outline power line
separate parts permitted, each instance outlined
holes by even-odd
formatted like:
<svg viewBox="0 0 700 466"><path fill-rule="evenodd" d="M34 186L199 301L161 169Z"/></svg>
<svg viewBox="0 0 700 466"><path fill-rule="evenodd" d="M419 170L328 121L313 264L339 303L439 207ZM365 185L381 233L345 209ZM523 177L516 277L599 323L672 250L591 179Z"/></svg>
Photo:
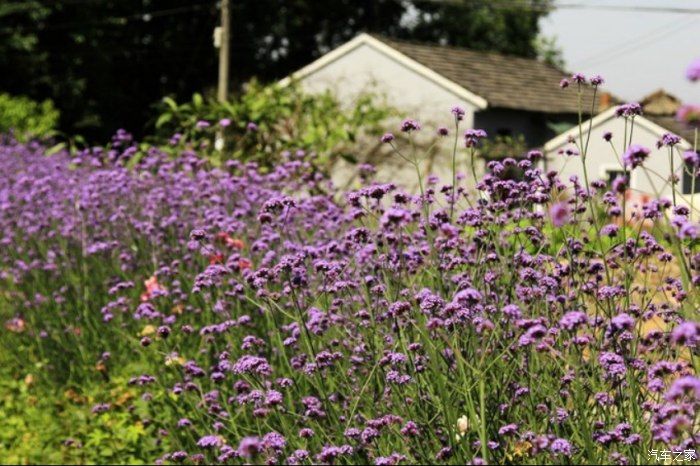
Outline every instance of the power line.
<svg viewBox="0 0 700 466"><path fill-rule="evenodd" d="M671 36L684 29L696 23L698 18L694 17L690 17L684 24L680 25L676 24L674 28L663 32L659 34L642 37L637 37L637 42L619 48L606 56L604 54L587 62L580 66L588 66L601 64L625 54L635 51L642 50L645 45L660 41L661 40Z"/></svg>
<svg viewBox="0 0 700 466"><path fill-rule="evenodd" d="M559 9L563 8L576 9L590 9L616 11L646 12L663 13L688 14L700 14L700 8L675 7L661 6L628 5L591 5L579 3L556 3L553 7Z"/></svg>
<svg viewBox="0 0 700 466"><path fill-rule="evenodd" d="M442 4L460 7L467 7L471 5L480 6L485 6L496 9L506 9L517 8L544 13L559 9L588 9L616 11L668 13L691 15L700 14L700 8L688 8L630 5L605 5L576 2L552 2L548 5L536 3L532 0L412 0L418 3ZM670 36L694 23L697 17L692 17L681 20L674 20L659 27L609 48L592 56L587 57L583 60L584 66L602 63L639 48L644 45Z"/></svg>
<svg viewBox="0 0 700 466"><path fill-rule="evenodd" d="M202 10L215 4L210 1L203 2L181 7L166 9L134 14L125 16L115 16L99 20L86 22L54 23L47 25L41 25L32 29L28 29L24 32L63 29L78 26L112 24L116 26L120 25L124 25L133 20L140 20L144 22L148 22L155 18L159 18ZM18 29L10 27L4 28L0 28L0 32L13 32Z"/></svg>
<svg viewBox="0 0 700 466"><path fill-rule="evenodd" d="M586 63L592 60L595 60L612 52L613 53L617 52L622 47L626 47L632 44L636 45L638 41L647 37L661 33L670 28L674 28L678 26L679 21L675 19L670 22L666 23L659 27L648 31L643 31L643 34L636 35L629 39L616 44L612 46L588 56L584 57L581 61L581 63Z"/></svg>
<svg viewBox="0 0 700 466"><path fill-rule="evenodd" d="M440 5L448 5L458 7L465 7L470 5L485 6L495 9L507 9L518 8L532 11L545 13L553 10L572 9L590 9L600 11L637 12L660 13L687 14L700 14L700 8L675 7L663 6L627 5L611 4L592 4L576 2L554 2L548 5L537 4L532 1L524 0L411 0L415 3L430 3Z"/></svg>

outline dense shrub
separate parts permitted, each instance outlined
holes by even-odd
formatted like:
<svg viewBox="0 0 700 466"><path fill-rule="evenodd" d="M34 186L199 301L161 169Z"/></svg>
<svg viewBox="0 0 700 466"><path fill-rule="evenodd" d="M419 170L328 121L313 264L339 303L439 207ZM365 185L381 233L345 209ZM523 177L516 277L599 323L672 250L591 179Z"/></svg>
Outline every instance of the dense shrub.
<svg viewBox="0 0 700 466"><path fill-rule="evenodd" d="M41 367L23 368L26 372L19 377L15 377L4 369L15 364L2 357L3 369L0 375L0 415L3 420L3 427L0 431L0 460L4 464L74 464L115 463L138 464L149 463L149 459L158 455L165 445L157 433L157 429L149 423L143 408L146 402L138 399L138 393L134 388L127 386L127 380L119 379L109 384L103 383L92 387L83 385L77 390L73 387L49 387L35 383L36 378L31 372L42 371ZM102 398L108 393L115 402L107 415L96 417L89 411L97 398Z"/></svg>
<svg viewBox="0 0 700 466"><path fill-rule="evenodd" d="M700 380L698 378L698 226L688 208L658 198L642 209L645 221L624 222L626 181L621 177L609 188L602 180L560 180L536 167L542 153L533 151L521 160L493 161L474 193L465 188L465 177L473 176L476 149L486 135L480 130L466 130L464 150L453 153L454 164L473 175L455 174L456 189L420 172L420 195L372 181L372 166L359 166L365 183L360 189L337 194L302 152L286 152L279 163L262 172L258 164L229 160L217 168L190 149L176 157L154 147L136 161L137 147L130 137L122 132L111 146L47 157L39 144L6 143L0 146L0 312L4 313L3 354L11 355L15 372L31 371L37 385L74 388L93 395L88 418L99 425L128 430L131 423L147 429L126 444L116 441L102 460L126 461L141 451L141 460L202 463L527 463L528 464L648 462L647 449L691 450L699 440ZM621 160L630 169L643 170L643 150L636 146L620 148ZM82 451L93 433L67 427L68 447ZM620 116L633 126L638 107L623 107ZM396 145L397 154L418 166L417 154ZM401 128L411 137L420 123L406 119ZM457 139L462 109L452 109ZM516 165L522 171L521 179L504 176ZM125 400L111 386L140 396ZM685 155L697 169L700 159L695 152ZM677 139L666 137L661 141L673 151ZM392 145L397 144L390 133L381 138Z"/></svg>
<svg viewBox="0 0 700 466"><path fill-rule="evenodd" d="M22 96L14 96L4 93L0 93L0 135L11 132L20 140L26 140L34 138L43 138L51 135L57 127L59 118L59 112L54 108L53 104L49 99L42 102L37 102Z"/></svg>
<svg viewBox="0 0 700 466"><path fill-rule="evenodd" d="M157 108L159 115L155 121L156 135L152 140L157 144L169 143L178 147L194 146L203 154L209 153L212 160L218 162L224 159L232 159L257 162L264 167L270 167L279 160L278 155L285 150L304 150L317 154L316 165L325 169L340 158L354 162L367 139L362 140L362 136L371 136L374 141L380 130L380 125L392 112L376 95L368 94L359 95L351 104L343 107L330 92L315 94L306 94L294 84L285 86L273 85L264 86L254 81L246 85L245 92L228 102L220 102L195 94L191 102L179 104L167 96Z"/></svg>

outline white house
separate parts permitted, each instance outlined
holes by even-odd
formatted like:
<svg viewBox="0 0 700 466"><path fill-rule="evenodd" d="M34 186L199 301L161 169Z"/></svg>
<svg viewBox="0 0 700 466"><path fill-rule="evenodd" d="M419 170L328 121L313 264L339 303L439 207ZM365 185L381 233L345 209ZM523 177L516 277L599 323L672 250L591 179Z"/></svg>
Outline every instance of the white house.
<svg viewBox="0 0 700 466"><path fill-rule="evenodd" d="M422 136L434 136L438 126L443 125L453 130L451 108L457 104L467 112L460 128L484 128L491 137L523 135L530 147L540 146L556 134L552 124L572 124L577 120L578 100L575 92L561 90L558 85L565 72L538 60L474 51L462 48L420 44L364 34L360 35L322 56L282 81L283 86L296 80L306 92L332 91L342 102L351 102L360 94L371 93L380 95L404 116L417 119L423 123ZM447 180L452 141L440 143L424 165L424 170ZM387 157L384 151L380 157L390 163L380 163L380 178L404 182L416 180L411 169L399 159ZM345 169L338 168L333 171L337 179L348 178ZM591 93L586 89L584 108L590 108ZM395 122L388 122L388 131L397 130Z"/></svg>
<svg viewBox="0 0 700 466"><path fill-rule="evenodd" d="M693 132L674 119L676 106L667 104L678 100L662 91L658 91L642 100L643 114L634 118L634 127L631 138L632 143L638 144L652 150L642 167L632 171L630 177L630 190L634 193L656 197L672 198L671 177L671 166L667 147L657 148L656 144L665 133L672 133L681 137L681 142L677 147L681 152L693 148ZM615 108L611 108L583 123L583 136L586 141L589 124L591 129L586 160L586 165L590 181L597 179L611 181L618 175L625 173L620 159L624 151L625 120L615 116ZM550 140L544 145L545 159L545 169L558 171L562 179L568 179L573 174L583 181L583 169L580 157L566 155L566 148L575 146L569 141L579 142L579 130L576 126ZM692 179L684 170L683 162L678 150L673 150L673 168L680 181L675 188L681 202L689 204L693 186ZM611 142L607 142L603 137L606 132L612 133ZM700 193L700 179L696 181L695 191ZM627 125L627 133L631 131L631 125ZM700 204L697 199L695 205Z"/></svg>

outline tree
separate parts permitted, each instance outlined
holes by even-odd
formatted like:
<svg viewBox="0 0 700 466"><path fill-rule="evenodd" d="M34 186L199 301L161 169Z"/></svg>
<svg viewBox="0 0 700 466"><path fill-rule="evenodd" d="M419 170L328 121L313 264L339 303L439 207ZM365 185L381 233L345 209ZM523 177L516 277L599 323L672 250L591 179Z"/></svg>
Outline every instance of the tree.
<svg viewBox="0 0 700 466"><path fill-rule="evenodd" d="M53 99L61 112L61 128L68 133L80 133L92 139L103 139L119 127L126 127L139 135L151 117L150 106L166 94L185 101L193 92L211 89L216 82L217 52L212 45L212 32L219 20L216 0L5 0L0 6L4 26L0 30L0 91L27 95L38 100ZM280 78L363 31L401 38L450 44L529 57L537 56L538 20L548 12L549 0L516 1L512 0L340 0L330 1L296 0L240 0L232 3L233 24L231 53L233 90L254 76L265 82Z"/></svg>
<svg viewBox="0 0 700 466"><path fill-rule="evenodd" d="M1 60L0 89L13 94L24 94L38 100L50 97L61 111L61 127L65 132L82 134L93 140L101 140L120 127L132 128L139 134L150 116L150 106L164 95L171 94L183 97L210 85L216 75L216 52L212 47L212 31L219 15L213 1L178 0L33 0L13 2L14 8L5 15L12 25L0 30L0 48L5 58ZM10 38L18 35L24 36L30 45L23 48L13 47ZM45 13L37 16L36 7Z"/></svg>
<svg viewBox="0 0 700 466"><path fill-rule="evenodd" d="M415 0L416 9L412 15L416 19L408 27L398 33L405 38L464 47L480 51L490 51L530 58L538 57L537 39L539 35L539 20L550 12L552 0Z"/></svg>
<svg viewBox="0 0 700 466"><path fill-rule="evenodd" d="M48 79L48 71L45 66L47 58L46 53L40 49L38 31L33 25L41 23L50 13L50 9L44 6L37 0L32 1L10 2L0 2L0 69L2 73L0 80L3 90L16 91L32 91Z"/></svg>

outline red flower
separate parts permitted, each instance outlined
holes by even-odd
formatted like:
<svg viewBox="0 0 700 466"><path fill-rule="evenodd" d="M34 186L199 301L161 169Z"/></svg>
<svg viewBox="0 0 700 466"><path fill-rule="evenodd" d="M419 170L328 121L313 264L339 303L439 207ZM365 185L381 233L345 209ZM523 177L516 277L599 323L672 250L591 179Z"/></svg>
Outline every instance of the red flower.
<svg viewBox="0 0 700 466"><path fill-rule="evenodd" d="M245 247L245 243L241 240L236 238L231 237L228 233L222 231L216 235L216 239L224 245L230 248L235 249L241 250Z"/></svg>
<svg viewBox="0 0 700 466"><path fill-rule="evenodd" d="M219 264L223 263L224 259L224 255L221 253L217 252L209 255L209 261L210 265Z"/></svg>
<svg viewBox="0 0 700 466"><path fill-rule="evenodd" d="M141 294L141 301L147 301L152 298L154 293L159 292L163 292L167 291L163 286L159 284L156 276L155 275L144 281L144 284L146 288L145 292Z"/></svg>
<svg viewBox="0 0 700 466"><path fill-rule="evenodd" d="M238 266L241 271L245 269L248 269L252 267L252 263L249 259L241 258L238 262Z"/></svg>
<svg viewBox="0 0 700 466"><path fill-rule="evenodd" d="M9 331L15 333L21 333L25 331L26 327L25 321L22 318L16 317L5 322L5 328Z"/></svg>

